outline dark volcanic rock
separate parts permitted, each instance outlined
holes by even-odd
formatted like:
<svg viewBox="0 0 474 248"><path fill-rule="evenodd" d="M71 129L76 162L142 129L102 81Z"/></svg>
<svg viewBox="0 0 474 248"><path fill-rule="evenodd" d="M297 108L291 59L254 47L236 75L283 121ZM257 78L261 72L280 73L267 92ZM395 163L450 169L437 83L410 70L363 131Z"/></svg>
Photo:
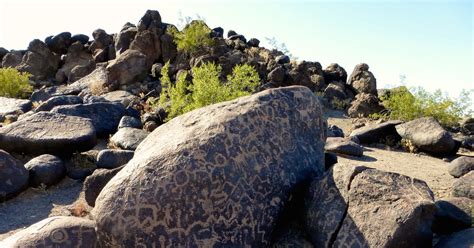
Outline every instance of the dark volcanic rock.
<svg viewBox="0 0 474 248"><path fill-rule="evenodd" d="M9 52L3 56L2 60L1 67L6 68L11 67L13 68L17 66L21 63L23 55L21 51L11 51Z"/></svg>
<svg viewBox="0 0 474 248"><path fill-rule="evenodd" d="M90 119L75 117L56 113L40 112L33 115L8 125L0 129L0 148L12 152L31 154L56 154L71 153L77 151L85 151L90 149L96 145L96 132Z"/></svg>
<svg viewBox="0 0 474 248"><path fill-rule="evenodd" d="M126 150L135 150L142 141L147 137L149 133L146 131L141 129L126 127L122 127L124 128L121 128L112 136L110 140L113 145Z"/></svg>
<svg viewBox="0 0 474 248"><path fill-rule="evenodd" d="M95 206L95 202L97 197L106 184L125 166L121 166L114 169L99 169L95 170L92 174L86 178L83 185L83 189L85 197L87 204L93 207Z"/></svg>
<svg viewBox="0 0 474 248"><path fill-rule="evenodd" d="M462 156L452 161L451 162L449 166L449 174L457 178L462 176L473 170L474 170L474 157L473 157Z"/></svg>
<svg viewBox="0 0 474 248"><path fill-rule="evenodd" d="M63 32L59 34L52 37L45 38L45 42L49 49L53 52L57 54L66 54L71 43L71 33L69 32Z"/></svg>
<svg viewBox="0 0 474 248"><path fill-rule="evenodd" d="M136 81L140 81L145 77L148 70L147 63L147 59L146 55L139 51L130 49L119 55L115 60L114 60L109 63L106 69L108 73L108 85L117 85L117 87L121 85L127 85Z"/></svg>
<svg viewBox="0 0 474 248"><path fill-rule="evenodd" d="M472 216L472 212L474 207L474 200L468 198L462 197L454 197L452 198L448 198L436 201L436 212L435 217L432 228L434 233L441 234L448 234L462 230L471 227Z"/></svg>
<svg viewBox="0 0 474 248"><path fill-rule="evenodd" d="M430 247L432 238L431 226L435 209L433 202L433 193L424 182L394 173L380 171L361 166L352 166L337 164L321 179L316 179L311 185L309 194L306 200L306 226L314 244L324 247Z"/></svg>
<svg viewBox="0 0 474 248"><path fill-rule="evenodd" d="M94 221L83 218L68 216L56 216L54 217L50 217L30 226L30 227L20 231L0 242L0 247L56 247L60 248L73 247L88 247L92 248L97 247L97 242Z"/></svg>
<svg viewBox="0 0 474 248"><path fill-rule="evenodd" d="M351 104L348 110L348 114L349 116L354 118L359 117L367 117L372 114L379 113L385 108L380 104L379 100L376 95L365 93L360 93L355 96L355 99Z"/></svg>
<svg viewBox="0 0 474 248"><path fill-rule="evenodd" d="M365 126L352 131L350 135L352 137L357 137L362 144L380 143L384 143L389 140L395 142L395 143L401 139L400 135L396 132L395 126L404 123L401 121L393 120L378 124L370 125Z"/></svg>
<svg viewBox="0 0 474 248"><path fill-rule="evenodd" d="M66 95L62 96L57 96L49 98L48 100L40 104L35 110L35 112L45 111L49 111L53 109L53 108L57 106L68 105L82 104L83 102L82 98L78 96L70 95Z"/></svg>
<svg viewBox="0 0 474 248"><path fill-rule="evenodd" d="M462 231L445 236L441 237L437 244L433 247L436 248L472 248L472 247L474 243L474 228L469 228Z"/></svg>
<svg viewBox="0 0 474 248"><path fill-rule="evenodd" d="M5 116L13 114L19 114L28 112L32 107L32 102L29 100L18 99L12 98L0 97L0 120L2 120Z"/></svg>
<svg viewBox="0 0 474 248"><path fill-rule="evenodd" d="M452 196L459 197L466 197L474 200L474 171L471 171L458 179L453 183L452 190Z"/></svg>
<svg viewBox="0 0 474 248"><path fill-rule="evenodd" d="M127 113L123 105L117 103L101 102L100 103L80 104L76 105L72 105L60 106L53 108L52 112L57 113L63 114L71 116L76 116L91 119L97 133L97 135L103 137L116 132L119 123L121 118Z"/></svg>
<svg viewBox="0 0 474 248"><path fill-rule="evenodd" d="M120 121L119 125L118 126L119 130L121 128L127 128L125 127L132 128L140 129L142 128L142 124L140 119L134 117L128 116L124 116Z"/></svg>
<svg viewBox="0 0 474 248"><path fill-rule="evenodd" d="M127 163L132 159L134 155L134 151L127 150L107 149L99 152L97 158L97 162L96 164L98 168L102 168L111 169L116 168Z"/></svg>
<svg viewBox="0 0 474 248"><path fill-rule="evenodd" d="M357 64L353 71L348 80L348 84L352 86L356 91L358 93L365 93L372 94L376 96L377 96L377 93L376 80L373 74L369 71L369 67L366 63Z"/></svg>
<svg viewBox="0 0 474 248"><path fill-rule="evenodd" d="M344 68L337 64L337 63L333 63L331 64L323 70L324 79L326 83L336 82L340 82L345 83L347 80L347 73Z"/></svg>
<svg viewBox="0 0 474 248"><path fill-rule="evenodd" d="M356 143L352 141L339 137L328 137L326 141L325 150L329 152L354 156L359 156L359 157L363 155L363 147Z"/></svg>
<svg viewBox="0 0 474 248"><path fill-rule="evenodd" d="M280 213L296 186L314 176L320 175L324 170L324 128L320 104L315 95L305 87L289 87L268 90L249 96L199 109L175 118L154 131L138 147L134 157L105 187L97 198L93 214L96 220L99 239L113 246L126 246L142 240L149 244L164 242L162 246L198 246L203 245L207 247L240 246L260 247L269 244L273 228ZM131 226L122 222L124 216L128 219L136 219L145 226ZM179 220L175 218L169 219L165 216L180 216Z"/></svg>
<svg viewBox="0 0 474 248"><path fill-rule="evenodd" d="M27 188L29 176L28 172L20 161L14 158L6 152L0 149L0 203L18 194L23 190Z"/></svg>
<svg viewBox="0 0 474 248"><path fill-rule="evenodd" d="M399 135L403 138L409 140L421 151L436 155L451 154L456 152L456 148L455 143L450 133L443 129L443 127L432 117L425 117L401 124L396 126L396 129Z"/></svg>
<svg viewBox="0 0 474 248"><path fill-rule="evenodd" d="M76 42L70 46L67 53L64 57L64 64L57 72L55 76L56 81L60 83L68 82L71 83L76 81L92 72L96 67L94 59L92 55L80 42Z"/></svg>
<svg viewBox="0 0 474 248"><path fill-rule="evenodd" d="M59 158L53 155L45 154L32 159L25 164L25 168L28 169L30 176L30 185L34 187L39 186L42 184L49 186L53 185L59 182L66 174L66 169L63 161Z"/></svg>
<svg viewBox="0 0 474 248"><path fill-rule="evenodd" d="M54 77L59 65L59 57L51 52L48 48L46 44L36 38L35 40L31 41L28 47L28 51L23 57L22 61L16 68L21 71L25 71L31 73L34 80L43 80Z"/></svg>

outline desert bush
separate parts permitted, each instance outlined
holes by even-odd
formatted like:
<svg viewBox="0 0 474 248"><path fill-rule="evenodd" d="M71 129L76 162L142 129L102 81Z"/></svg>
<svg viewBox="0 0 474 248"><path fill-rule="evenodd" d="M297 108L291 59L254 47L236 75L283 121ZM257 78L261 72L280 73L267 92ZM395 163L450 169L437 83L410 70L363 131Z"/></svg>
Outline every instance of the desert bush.
<svg viewBox="0 0 474 248"><path fill-rule="evenodd" d="M375 118L382 118L386 117L390 119L397 119L407 121L422 117L433 117L439 121L444 126L453 127L451 126L456 126L462 117L472 115L471 100L472 91L463 90L460 96L456 99L451 98L447 95L438 90L433 93L427 91L420 87L418 88L413 88L410 90L405 87L400 87L391 91L380 99L389 111L387 113L374 115Z"/></svg>
<svg viewBox="0 0 474 248"><path fill-rule="evenodd" d="M161 80L162 84L162 91L157 106L165 109L168 114L167 120L195 109L216 103L233 99L250 94L255 91L259 84L260 79L257 73L253 67L245 64L235 66L231 75L228 75L226 82L222 82L218 79L222 71L221 66L211 63L205 63L201 66L192 68L192 72L193 78L191 82L186 81L187 74L180 74L174 85L168 75L169 64L168 63L163 67ZM153 105L153 100L156 104L156 99L151 99Z"/></svg>
<svg viewBox="0 0 474 248"><path fill-rule="evenodd" d="M13 68L0 68L0 96L16 98L24 98L28 96L28 94L32 92L32 87L29 83L29 78L31 74L24 72L20 72Z"/></svg>
<svg viewBox="0 0 474 248"><path fill-rule="evenodd" d="M210 36L211 30L202 20L194 20L185 26L185 28L181 31L172 28L167 30L173 37L175 43L176 43L178 51L181 51L190 54L194 53L199 50L212 45L213 41Z"/></svg>

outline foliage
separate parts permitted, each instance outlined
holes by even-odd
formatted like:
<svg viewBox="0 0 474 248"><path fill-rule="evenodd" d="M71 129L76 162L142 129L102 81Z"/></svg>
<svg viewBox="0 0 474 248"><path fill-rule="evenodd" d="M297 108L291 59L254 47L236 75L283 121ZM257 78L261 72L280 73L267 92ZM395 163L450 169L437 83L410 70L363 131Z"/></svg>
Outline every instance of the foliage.
<svg viewBox="0 0 474 248"><path fill-rule="evenodd" d="M293 60L298 60L298 57L295 56L290 52L285 43L279 43L275 37L268 38L270 37L267 37L265 38L270 46L288 56Z"/></svg>
<svg viewBox="0 0 474 248"><path fill-rule="evenodd" d="M29 83L30 74L25 72L20 72L13 68L0 68L0 96L16 98L25 98L32 91L32 87Z"/></svg>
<svg viewBox="0 0 474 248"><path fill-rule="evenodd" d="M185 26L183 30L179 31L176 29L171 29L167 30L173 37L175 43L176 43L178 51L182 51L186 53L191 54L196 52L203 48L211 46L213 44L213 40L210 37L211 29L201 20L194 20Z"/></svg>
<svg viewBox="0 0 474 248"><path fill-rule="evenodd" d="M440 89L432 93L431 93L420 87L409 90L405 87L400 87L392 90L381 99L385 107L389 110L388 113L380 115L373 115L372 117L379 118L387 117L390 119L398 119L406 121L409 121L417 118L430 116L436 118L443 126L455 126L460 120L464 116L472 115L471 103L471 96L474 91L469 91L463 90L459 98L455 99L450 98L447 94L443 94Z"/></svg>
<svg viewBox="0 0 474 248"><path fill-rule="evenodd" d="M211 63L206 63L198 67L192 68L192 72L193 78L191 82L186 81L187 74L180 74L177 79L174 85L171 82L168 75L169 64L168 63L163 67L161 80L162 84L162 90L159 101L158 106L164 108L168 114L168 120L192 110L216 103L231 100L243 96L248 95L255 91L259 84L260 79L257 73L253 67L245 64L235 66L231 75L228 75L226 82L220 82L219 77L222 70L221 66ZM150 101L156 101L154 98Z"/></svg>

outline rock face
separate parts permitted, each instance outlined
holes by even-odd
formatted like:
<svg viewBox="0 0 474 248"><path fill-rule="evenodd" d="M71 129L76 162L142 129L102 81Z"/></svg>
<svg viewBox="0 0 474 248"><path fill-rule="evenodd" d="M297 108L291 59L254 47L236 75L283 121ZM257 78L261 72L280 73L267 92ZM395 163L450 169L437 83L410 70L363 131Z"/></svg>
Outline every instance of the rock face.
<svg viewBox="0 0 474 248"><path fill-rule="evenodd" d="M263 91L254 95L210 106L187 113L159 127L140 144L133 159L106 185L97 199L93 212L99 237L110 246L125 247L147 244L153 246L252 246L259 247L270 243L271 232L284 205L296 185L324 171L323 152L324 138L324 128L320 104L315 95L305 87L288 87Z"/></svg>
<svg viewBox="0 0 474 248"><path fill-rule="evenodd" d="M58 113L73 116L87 118L91 119L98 136L103 137L116 132L119 123L121 118L127 113L123 105L116 103L102 102L97 103L83 104L64 106L59 106L54 108L51 112Z"/></svg>
<svg viewBox="0 0 474 248"><path fill-rule="evenodd" d="M126 127L122 128L120 128L111 138L110 140L112 144L126 150L135 150L142 141L148 136L148 132L141 129L132 128Z"/></svg>
<svg viewBox="0 0 474 248"><path fill-rule="evenodd" d="M64 216L58 216L45 219L19 232L0 242L0 247L56 247L60 248L75 247L88 247L93 248L97 247L97 242L94 221L76 217Z"/></svg>
<svg viewBox="0 0 474 248"><path fill-rule="evenodd" d="M432 228L433 232L440 234L448 234L462 230L470 227L472 219L472 211L474 207L474 200L468 198L462 197L453 197L436 201L436 212L435 217Z"/></svg>
<svg viewBox="0 0 474 248"><path fill-rule="evenodd" d="M459 197L466 197L474 200L474 171L471 171L458 179L453 183L452 192L452 196Z"/></svg>
<svg viewBox="0 0 474 248"><path fill-rule="evenodd" d="M365 126L357 129L353 131L350 135L350 137L356 137L359 139L360 143L364 144L379 143L379 142L384 143L389 140L393 140L395 142L399 141L401 138L394 127L404 122L396 120L392 120L378 124Z"/></svg>
<svg viewBox="0 0 474 248"><path fill-rule="evenodd" d="M449 170L448 171L450 175L457 178L462 176L468 173L469 172L474 170L474 157L473 157L462 156L452 161L449 166Z"/></svg>
<svg viewBox="0 0 474 248"><path fill-rule="evenodd" d="M12 152L16 152L30 154L56 154L71 153L77 151L85 151L90 149L96 145L96 133L93 124L89 119L63 115L63 114L44 112L40 112L8 125L0 129L0 148Z"/></svg>
<svg viewBox="0 0 474 248"><path fill-rule="evenodd" d="M450 133L443 129L439 123L435 119L431 117L424 117L396 126L396 129L399 135L403 138L409 140L420 150L435 155L439 155L455 153L456 151L455 143Z"/></svg>
<svg viewBox="0 0 474 248"><path fill-rule="evenodd" d="M0 149L0 203L18 194L28 186L28 181L29 177L28 172L20 161L14 158L6 152Z"/></svg>
<svg viewBox="0 0 474 248"><path fill-rule="evenodd" d="M28 169L30 176L30 184L34 187L38 186L42 184L48 186L53 185L59 182L66 174L66 169L64 164L62 160L54 155L45 154L32 159L25 164L25 168Z"/></svg>
<svg viewBox="0 0 474 248"><path fill-rule="evenodd" d="M361 166L352 166L337 164L321 179L312 182L306 202L306 224L307 230L311 237L313 244L318 244L324 247L423 247L430 246L432 238L431 227L434 213L433 194L424 182L394 173L384 172Z"/></svg>
<svg viewBox="0 0 474 248"><path fill-rule="evenodd" d="M114 61L111 61L107 67L107 71L109 76L108 81L109 85L126 85L135 81L139 81L145 77L148 70L147 65L147 58L144 54L137 50L129 49L124 52L117 57Z"/></svg>
<svg viewBox="0 0 474 248"><path fill-rule="evenodd" d="M348 84L352 86L357 92L358 93L366 93L370 94L377 95L376 79L375 78L373 74L369 71L369 67L366 63L357 64L353 71L348 80Z"/></svg>
<svg viewBox="0 0 474 248"><path fill-rule="evenodd" d="M0 120L1 120L7 115L21 113L25 113L31 109L32 107L32 102L29 100L25 100L12 98L0 97Z"/></svg>

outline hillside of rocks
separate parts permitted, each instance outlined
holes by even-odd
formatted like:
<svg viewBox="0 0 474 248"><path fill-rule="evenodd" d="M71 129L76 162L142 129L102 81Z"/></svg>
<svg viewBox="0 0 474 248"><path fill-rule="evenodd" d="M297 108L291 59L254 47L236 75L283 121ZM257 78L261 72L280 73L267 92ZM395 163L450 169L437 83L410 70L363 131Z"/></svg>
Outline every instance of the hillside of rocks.
<svg viewBox="0 0 474 248"><path fill-rule="evenodd" d="M148 10L135 24L126 23L118 34L110 34L101 29L94 30L91 36L66 32L31 41L26 50L0 50L1 67L31 73L30 82L34 89L28 99L0 98L0 247L474 247L473 211L474 203L474 118L467 118L455 129L447 129L430 116L406 122L395 120L371 120L369 115L386 111L378 95L390 94L390 89L378 90L376 78L366 63L357 64L350 74L337 62L323 67L319 62L297 61L277 50L260 47L260 40L218 27L210 27L213 44L200 52L191 54L179 51L169 30L176 27L163 21L158 10ZM169 120L165 108L151 108L146 100L159 97L162 90L160 72L167 61L170 65L169 76L173 82L185 71L192 78L192 68L211 61L223 68L220 77L225 78L237 64L249 64L257 71L260 81L258 89L251 95L197 109Z"/></svg>

